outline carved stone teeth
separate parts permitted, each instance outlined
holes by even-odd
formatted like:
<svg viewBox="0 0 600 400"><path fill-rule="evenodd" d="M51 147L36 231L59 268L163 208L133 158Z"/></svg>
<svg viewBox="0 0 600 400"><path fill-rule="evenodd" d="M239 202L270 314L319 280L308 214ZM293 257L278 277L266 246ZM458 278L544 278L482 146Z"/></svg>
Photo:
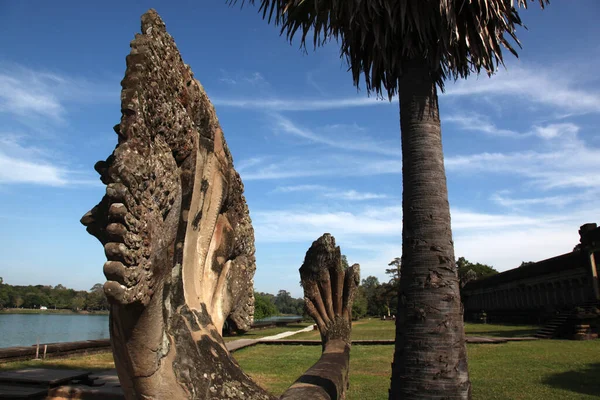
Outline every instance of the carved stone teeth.
<svg viewBox="0 0 600 400"><path fill-rule="evenodd" d="M119 220L125 218L125 215L126 217L128 211L126 206L122 203L114 203L110 205L108 212L110 217L115 220Z"/></svg>
<svg viewBox="0 0 600 400"><path fill-rule="evenodd" d="M104 291L107 297L119 303L128 303L129 297L127 292L127 288L123 285L115 281L107 281L104 285Z"/></svg>
<svg viewBox="0 0 600 400"><path fill-rule="evenodd" d="M110 183L106 189L106 194L109 198L115 202L125 202L130 197L128 191L127 187L121 183Z"/></svg>
<svg viewBox="0 0 600 400"><path fill-rule="evenodd" d="M84 226L88 226L92 224L95 220L92 213L92 210L89 210L80 220L80 221Z"/></svg>
<svg viewBox="0 0 600 400"><path fill-rule="evenodd" d="M135 252L130 251L123 243L109 242L104 246L106 258L110 261L120 261L128 265L132 265L136 264L137 258Z"/></svg>
<svg viewBox="0 0 600 400"><path fill-rule="evenodd" d="M121 284L125 285L129 274L128 268L122 263L117 261L107 261L104 265L103 270L106 277L109 281L115 281Z"/></svg>
<svg viewBox="0 0 600 400"><path fill-rule="evenodd" d="M122 224L117 223L108 224L106 228L106 232L110 233L109 234L118 238L122 241L125 239L125 235L127 234L127 228Z"/></svg>

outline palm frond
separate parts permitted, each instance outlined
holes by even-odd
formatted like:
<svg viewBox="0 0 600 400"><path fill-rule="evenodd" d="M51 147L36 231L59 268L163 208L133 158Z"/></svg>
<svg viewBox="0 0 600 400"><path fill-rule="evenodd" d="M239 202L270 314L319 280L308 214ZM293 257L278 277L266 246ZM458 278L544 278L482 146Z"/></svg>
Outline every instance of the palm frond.
<svg viewBox="0 0 600 400"><path fill-rule="evenodd" d="M473 72L479 73L483 70L492 75L503 62L502 47L517 55L514 45L520 47L516 32L518 26L523 26L517 7L527 8L529 1L538 2L543 9L550 0L325 0L247 0L251 5L260 2L259 10L267 21L281 27L281 33L291 42L299 33L301 46L305 48L311 34L313 46L321 46L333 37L341 42L341 55L348 63L356 86L364 76L367 91L381 95L385 92L390 99L398 91L398 80L409 63L415 60L426 60L433 80L443 89L446 78L466 77ZM245 3L246 0L228 0L228 4Z"/></svg>

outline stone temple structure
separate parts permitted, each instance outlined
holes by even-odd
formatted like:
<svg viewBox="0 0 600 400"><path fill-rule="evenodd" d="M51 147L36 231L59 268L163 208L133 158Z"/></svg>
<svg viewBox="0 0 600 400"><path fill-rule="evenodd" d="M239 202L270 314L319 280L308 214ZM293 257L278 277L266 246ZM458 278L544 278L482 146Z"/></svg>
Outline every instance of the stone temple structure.
<svg viewBox="0 0 600 400"><path fill-rule="evenodd" d="M571 313L577 310L595 309L600 303L600 291L598 273L598 262L600 262L600 229L595 223L582 225L579 231L581 241L572 252L503 272L483 279L470 282L463 288L462 298L465 308L465 316L469 318L484 310L491 321L536 321L543 322L554 317L560 312Z"/></svg>
<svg viewBox="0 0 600 400"><path fill-rule="evenodd" d="M110 332L115 362L121 385L128 399L270 399L274 398L246 375L226 349L221 333L226 321L238 330L249 330L254 312L253 277L255 271L254 234L240 176L236 171L214 109L204 90L182 58L164 23L153 9L142 16L142 31L132 42L121 93L121 122L114 128L119 142L107 160L98 162L95 167L106 187L106 196L80 220L103 245L107 259L103 269L107 279L104 289L110 303ZM350 312L358 281L359 266L342 269L340 251L331 235L325 234L308 251L301 273L309 313L316 319L323 341L323 354L320 360L283 395L287 399L320 399L343 398L346 389L350 346Z"/></svg>

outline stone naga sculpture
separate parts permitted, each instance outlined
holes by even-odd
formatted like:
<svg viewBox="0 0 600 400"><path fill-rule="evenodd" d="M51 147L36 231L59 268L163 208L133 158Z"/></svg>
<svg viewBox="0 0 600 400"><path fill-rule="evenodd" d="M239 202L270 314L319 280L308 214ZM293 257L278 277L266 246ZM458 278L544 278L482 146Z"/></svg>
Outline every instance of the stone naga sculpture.
<svg viewBox="0 0 600 400"><path fill-rule="evenodd" d="M107 160L98 162L95 167L107 189L102 201L80 220L104 246L107 261L103 268L107 279L104 289L111 306L109 324L115 364L126 399L273 399L269 394L244 373L225 347L221 331L226 320L238 330L249 330L254 310L253 277L255 270L254 235L240 177L235 169L214 109L204 90L182 58L164 23L153 9L142 15L142 31L132 42L121 94L122 121L114 129L118 136L118 144ZM319 300L314 288L326 284L310 278L308 297L314 305L311 312L317 319L325 344L325 352L343 348L346 359L349 330L348 312L357 283L357 268L350 271L341 293L338 289L343 270L331 274L336 285L329 297ZM333 314L321 305L333 300L337 301ZM348 323L342 335L333 333L341 324L342 319Z"/></svg>
<svg viewBox="0 0 600 400"><path fill-rule="evenodd" d="M352 305L360 279L360 269L358 263L344 271L340 248L335 246L335 239L330 234L326 233L314 242L307 252L303 264L300 269L301 283L304 289L306 310L316 322L321 335L323 350L321 358L285 392L282 398L287 400L302 399L344 399L348 383Z"/></svg>

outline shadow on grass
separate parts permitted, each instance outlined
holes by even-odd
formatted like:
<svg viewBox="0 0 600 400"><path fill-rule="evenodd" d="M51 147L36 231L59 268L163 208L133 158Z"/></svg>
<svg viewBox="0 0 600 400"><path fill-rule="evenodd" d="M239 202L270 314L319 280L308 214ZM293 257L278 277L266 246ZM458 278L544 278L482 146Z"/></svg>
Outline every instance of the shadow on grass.
<svg viewBox="0 0 600 400"><path fill-rule="evenodd" d="M564 372L551 375L543 380L543 384L553 387L571 391L577 393L595 396L600 395L600 363L596 363L592 364L588 364L585 368L573 371Z"/></svg>
<svg viewBox="0 0 600 400"><path fill-rule="evenodd" d="M532 336L538 331L535 329L528 330L520 329L516 329L514 330L500 330L496 331L480 330L482 331L475 330L471 330L467 332L467 336L479 336L502 337L527 337Z"/></svg>
<svg viewBox="0 0 600 400"><path fill-rule="evenodd" d="M73 355L62 358L49 358L45 360L28 360L9 362L0 364L0 372L22 369L38 368L59 369L83 369L95 372L101 371L114 368L112 352L101 352L90 355Z"/></svg>

